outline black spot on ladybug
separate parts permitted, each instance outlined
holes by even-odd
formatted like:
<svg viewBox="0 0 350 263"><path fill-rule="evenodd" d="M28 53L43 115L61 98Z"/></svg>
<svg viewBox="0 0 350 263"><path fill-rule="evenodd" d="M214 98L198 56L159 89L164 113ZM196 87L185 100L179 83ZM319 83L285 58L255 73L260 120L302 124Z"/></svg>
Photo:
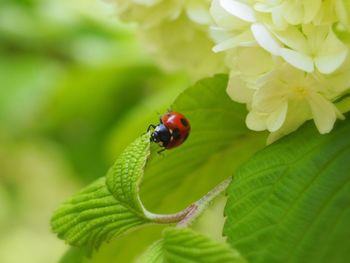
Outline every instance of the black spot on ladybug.
<svg viewBox="0 0 350 263"><path fill-rule="evenodd" d="M179 139L181 135L180 134L180 129L179 128L175 128L173 131L172 135L175 140L178 140Z"/></svg>
<svg viewBox="0 0 350 263"><path fill-rule="evenodd" d="M188 126L188 121L187 123L186 119L182 118L180 120L182 124L186 127Z"/></svg>

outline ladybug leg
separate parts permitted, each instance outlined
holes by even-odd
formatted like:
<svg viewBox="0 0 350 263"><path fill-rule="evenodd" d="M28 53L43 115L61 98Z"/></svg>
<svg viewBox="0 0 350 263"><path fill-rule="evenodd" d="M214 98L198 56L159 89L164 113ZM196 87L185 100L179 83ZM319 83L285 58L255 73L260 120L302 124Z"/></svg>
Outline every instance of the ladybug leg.
<svg viewBox="0 0 350 263"><path fill-rule="evenodd" d="M156 127L156 125L150 124L147 129L147 132L149 132L151 128L155 129Z"/></svg>
<svg viewBox="0 0 350 263"><path fill-rule="evenodd" d="M162 153L163 152L167 149L165 148L163 148L158 151L157 152L160 156Z"/></svg>

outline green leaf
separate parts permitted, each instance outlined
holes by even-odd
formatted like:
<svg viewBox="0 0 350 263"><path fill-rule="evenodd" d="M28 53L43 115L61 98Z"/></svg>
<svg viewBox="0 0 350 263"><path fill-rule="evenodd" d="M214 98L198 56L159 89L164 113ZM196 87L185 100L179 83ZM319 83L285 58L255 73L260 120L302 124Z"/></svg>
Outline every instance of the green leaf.
<svg viewBox="0 0 350 263"><path fill-rule="evenodd" d="M236 247L249 261L254 263L259 262L306 262L310 263L335 262L346 262L349 258L350 243L349 239L350 233L349 223L350 217L350 120L337 123L336 127L330 134L324 135L319 134L312 123L308 123L292 134L264 149L240 168L228 190L228 202L225 210L227 217L224 232L232 246Z"/></svg>
<svg viewBox="0 0 350 263"><path fill-rule="evenodd" d="M225 90L228 76L219 75L202 81L180 94L172 109L183 112L189 119L192 127L191 135L184 145L161 155L155 153L159 146L152 143L153 150L150 159L147 163L145 181L141 188L141 199L154 211L165 213L181 210L201 197L220 182L232 174L232 170L265 144L265 135L259 136L245 128L244 117L246 113L244 106L232 102L227 95ZM107 241L133 227L153 222L164 223L178 222L184 218L188 209L174 215L159 215L148 212L143 206L138 195L140 181L149 151L149 134L142 137L145 142L136 142L126 150L116 162L107 175L107 179L101 179L95 185L88 188L88 194L80 193L56 212L52 222L54 230L62 238L74 245L87 245L98 247L103 241ZM90 217L86 219L85 213L94 213ZM112 211L105 211L106 207L116 209ZM95 187L98 190L89 190L91 187ZM93 207L95 201L99 205ZM215 225L214 221L207 225Z"/></svg>
<svg viewBox="0 0 350 263"><path fill-rule="evenodd" d="M144 210L143 206L138 195L139 191L139 185L142 178L144 168L148 157L150 153L150 136L148 132L142 136L140 140L132 144L122 153L108 173L106 182L109 190L118 201L130 209L142 214Z"/></svg>
<svg viewBox="0 0 350 263"><path fill-rule="evenodd" d="M146 166L144 182L140 190L141 199L147 208L155 212L167 213L181 210L190 203L198 199L220 182L232 175L233 171L244 161L248 159L252 154L265 145L265 133L258 134L247 129L245 123L246 110L244 105L233 102L226 93L227 75L217 75L211 78L203 79L179 95L171 108L182 113L189 119L191 126L191 132L187 141L179 147L165 152L161 155L152 154ZM156 123L159 118L154 118Z"/></svg>
<svg viewBox="0 0 350 263"><path fill-rule="evenodd" d="M105 177L99 179L78 193L70 200L62 205L55 213L51 221L53 230L61 238L66 240L69 244L76 245L87 245L97 248L104 241L109 241L111 238L137 226L150 222L150 221L144 214L143 207L138 197L138 185L143 173L143 167L149 154L149 134L147 133L140 137L123 152L109 172L106 179Z"/></svg>
<svg viewBox="0 0 350 263"><path fill-rule="evenodd" d="M192 262L203 263L246 263L245 259L235 250L230 247L227 243L222 243L212 240L205 236L195 232L188 228L167 228L163 234L163 239L154 243L139 259L138 263L153 263L157 262L178 263L188 263Z"/></svg>

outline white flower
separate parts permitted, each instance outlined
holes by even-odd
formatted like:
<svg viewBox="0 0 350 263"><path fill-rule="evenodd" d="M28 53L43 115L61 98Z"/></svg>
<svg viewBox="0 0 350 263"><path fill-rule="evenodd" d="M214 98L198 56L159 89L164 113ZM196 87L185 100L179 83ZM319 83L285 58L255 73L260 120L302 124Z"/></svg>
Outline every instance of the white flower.
<svg viewBox="0 0 350 263"><path fill-rule="evenodd" d="M255 47L240 47L230 52L227 57L227 62L232 68L230 74L227 92L233 100L242 103L251 103L253 94L263 85L266 78L274 68L276 63L271 55L263 49L257 46ZM250 62L254 61L254 63Z"/></svg>
<svg viewBox="0 0 350 263"><path fill-rule="evenodd" d="M269 142L291 132L308 120L313 120L320 133L327 133L331 131L337 118L344 118L333 102L350 92L350 60L349 56L350 30L350 0L172 0L111 0L118 4L120 17L124 20L137 22L140 27L140 37L161 65L167 69L186 69L195 79L225 71L225 63L230 71L230 75L227 92L232 99L238 102L247 104L249 112L246 119L247 126L253 130L266 130L270 131Z"/></svg>
<svg viewBox="0 0 350 263"><path fill-rule="evenodd" d="M210 8L210 12L217 26L211 26L211 36L218 44L212 49L216 52L223 51L234 48L240 46L252 46L256 44L255 40L251 31L250 30L250 23L239 17L233 16L228 12L225 9L221 4L221 0L213 0ZM242 14L246 11L244 6L239 3L235 10L237 10L237 15ZM240 10L240 7L243 7L243 10ZM249 14L246 15L249 16Z"/></svg>
<svg viewBox="0 0 350 263"><path fill-rule="evenodd" d="M277 37L284 46L281 45L280 54L287 62L296 67L307 72L312 72L316 69L322 73L328 74L333 72L343 64L348 53L348 47L337 38L331 27L327 25L323 26L315 26L311 24L303 25L301 31L295 27L290 27L282 32L273 33Z"/></svg>
<svg viewBox="0 0 350 263"><path fill-rule="evenodd" d="M238 85L231 80L227 92L235 100L244 98L244 102L248 103L250 111L246 120L247 125L250 129L259 131L263 130L267 130L271 132L269 140L271 142L276 139L295 130L302 124L309 119L313 119L317 128L321 134L330 132L337 118L343 118L343 116L338 110L332 102L334 95L329 91L332 90L332 82L327 80L324 76L318 73L310 74L297 69L283 62L275 62L275 69L269 73L257 75L255 89L245 85ZM338 85L343 78L343 85L349 87L350 78L338 73L332 76L334 82L338 78ZM237 94L245 94L245 97L237 96ZM347 88L343 87L343 91Z"/></svg>
<svg viewBox="0 0 350 263"><path fill-rule="evenodd" d="M307 72L313 72L316 68L321 72L325 74L331 73L341 66L347 56L348 48L337 37L334 33L330 25L323 25L315 26L311 24L305 24L301 27L291 26L297 23L308 22L314 19L320 6L320 1L305 1L309 4L298 4L300 1L269 1L268 4L263 1L259 1L255 4L255 8L243 2L236 0L214 0L212 3L211 12L218 27L213 27L212 31L221 33L214 34L214 38L219 44L214 47L215 52L236 48L238 46L252 46L255 42L273 55L280 56L293 66ZM306 7L315 9L316 12L306 11ZM291 8L289 13L283 9L287 7ZM271 12L272 16L265 16ZM277 19L277 12L281 17ZM297 15L299 11L302 15Z"/></svg>
<svg viewBox="0 0 350 263"><path fill-rule="evenodd" d="M249 111L246 120L247 126L253 130L268 130L270 134L268 142L272 142L280 137L293 131L306 121L312 119L321 134L331 132L336 119L344 117L332 102L350 92L350 60L348 55L350 38L350 0L308 0L304 1L294 0L212 0L211 13L216 25L211 28L212 37L217 44L213 49L215 52L224 51L230 71L230 76L227 91L230 97L237 102L246 103Z"/></svg>

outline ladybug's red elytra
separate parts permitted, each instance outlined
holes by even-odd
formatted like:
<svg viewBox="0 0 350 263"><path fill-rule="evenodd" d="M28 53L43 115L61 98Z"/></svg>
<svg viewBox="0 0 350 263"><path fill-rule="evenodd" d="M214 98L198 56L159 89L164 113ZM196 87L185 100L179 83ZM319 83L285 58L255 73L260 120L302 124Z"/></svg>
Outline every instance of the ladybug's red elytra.
<svg viewBox="0 0 350 263"><path fill-rule="evenodd" d="M148 127L147 131L149 131L151 127L155 129L151 134L150 141L157 143L164 149L162 150L175 148L185 142L186 138L187 139L191 129L189 122L186 117L182 114L174 111L169 111L160 118L160 122L157 126L152 124Z"/></svg>

